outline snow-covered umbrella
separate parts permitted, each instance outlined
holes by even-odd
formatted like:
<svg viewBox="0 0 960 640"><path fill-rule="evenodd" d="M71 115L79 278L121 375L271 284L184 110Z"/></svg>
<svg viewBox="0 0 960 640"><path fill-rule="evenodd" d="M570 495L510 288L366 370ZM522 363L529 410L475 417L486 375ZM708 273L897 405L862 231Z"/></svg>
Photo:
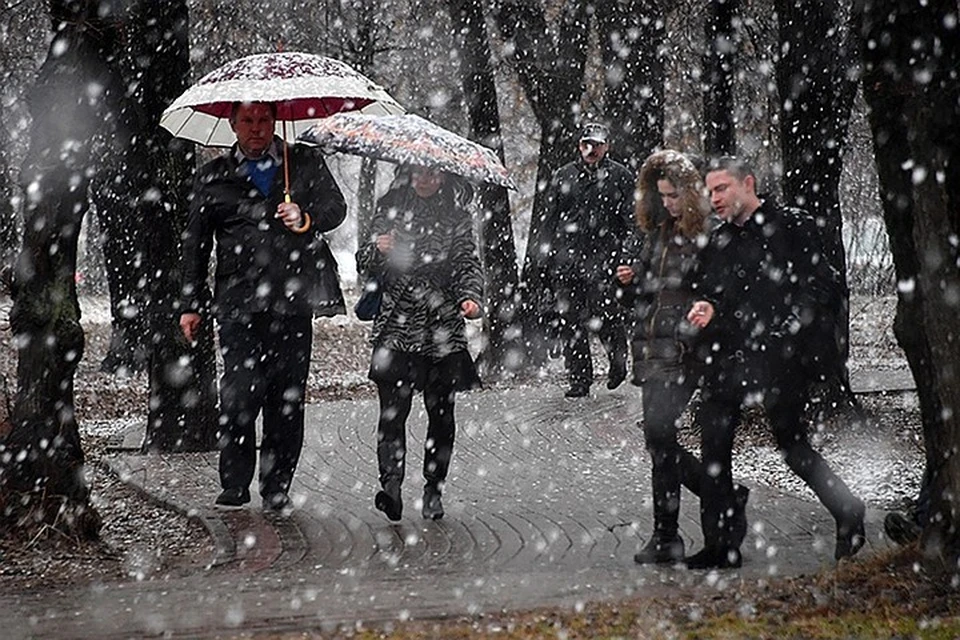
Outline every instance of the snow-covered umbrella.
<svg viewBox="0 0 960 640"><path fill-rule="evenodd" d="M277 124L276 132L285 143L294 141L299 134L329 115L344 111L357 111L374 114L397 114L406 111L382 87L340 60L301 52L278 52L247 56L227 63L206 75L177 98L162 114L160 124L175 136L209 146L230 147L236 139L228 121L233 107L236 102L268 102L276 105Z"/></svg>
<svg viewBox="0 0 960 640"><path fill-rule="evenodd" d="M471 180L491 183L514 189L516 186L505 167L493 150L463 137L416 115L371 115L366 113L344 112L319 121L298 138L334 151L402 164L422 166L459 175Z"/></svg>
<svg viewBox="0 0 960 640"><path fill-rule="evenodd" d="M177 98L162 114L160 124L175 136L209 146L229 147L236 141L228 120L235 102L269 102L277 105L277 134L291 142L301 133L324 117L343 111L358 111L377 114L396 114L406 111L383 88L342 61L327 57L297 52L279 52L252 55L229 62L206 75ZM283 125L289 124L284 135Z"/></svg>

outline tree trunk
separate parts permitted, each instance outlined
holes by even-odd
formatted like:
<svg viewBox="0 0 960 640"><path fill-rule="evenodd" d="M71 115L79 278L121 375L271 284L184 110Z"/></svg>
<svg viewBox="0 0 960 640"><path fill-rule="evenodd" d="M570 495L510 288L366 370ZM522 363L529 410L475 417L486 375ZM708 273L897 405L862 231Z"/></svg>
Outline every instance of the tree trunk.
<svg viewBox="0 0 960 640"><path fill-rule="evenodd" d="M369 75L373 71L375 53L377 48L377 9L374 0L354 0L353 7L356 13L356 22L355 39L351 44L352 55L349 60L361 73ZM369 158L362 158L358 188L357 235L358 244L365 242L369 234L376 204L376 190L377 162ZM358 281L358 287L364 284Z"/></svg>
<svg viewBox="0 0 960 640"><path fill-rule="evenodd" d="M20 227L17 217L17 213L12 205L13 185L10 178L8 161L6 154L0 154L0 294L9 293L13 276L13 265L17 251L18 236ZM0 149L9 149L9 137L5 127L0 126ZM2 122L3 106L0 102L0 122Z"/></svg>
<svg viewBox="0 0 960 640"><path fill-rule="evenodd" d="M665 34L665 17L660 0L610 0L596 4L596 15L602 46L602 58L605 75L605 89L604 93L605 115L612 132L611 154L634 169L653 151L661 146L663 140L664 120L664 68L662 53Z"/></svg>
<svg viewBox="0 0 960 640"><path fill-rule="evenodd" d="M517 266L507 189L486 183L479 188L479 203L482 216L481 236L482 254L487 286L487 308L484 320L486 342L481 355L481 363L486 374L496 376L516 368L522 363L523 348L519 343L520 331L510 329L516 320L519 296ZM447 0L447 6L457 38L461 69L461 77L471 125L471 138L495 149L502 162L504 158L496 90L482 2L478 0Z"/></svg>
<svg viewBox="0 0 960 640"><path fill-rule="evenodd" d="M781 105L780 116L780 143L783 162L782 188L785 203L805 209L817 219L826 258L842 277L844 298L834 331L840 353L845 363L849 355L849 295L846 283L846 262L842 236L842 218L839 189L852 106L858 83L851 70L856 68L860 27L859 13L854 12L847 25L842 25L841 10L838 0L798 3L793 0L777 0L781 55L777 67L777 79ZM844 366L845 383L850 375ZM810 42L817 42L819 46L811 47Z"/></svg>
<svg viewBox="0 0 960 640"><path fill-rule="evenodd" d="M142 371L146 362L149 336L146 325L146 287L150 266L145 260L144 250L147 242L144 236L144 222L139 216L140 212L134 204L142 193L142 181L136 179L136 167L129 166L137 160L130 153L117 153L103 159L104 165L91 191L91 199L96 209L103 245L103 253L111 310L111 334L109 348L100 366L101 371L115 373L122 371L130 373Z"/></svg>
<svg viewBox="0 0 960 640"><path fill-rule="evenodd" d="M49 6L56 32L28 100L33 117L30 146L21 173L26 200L24 245L16 266L11 328L18 341L18 383L12 419L13 430L3 442L0 458L0 505L6 522L56 522L59 528L87 538L97 537L101 523L98 513L89 503L82 470L84 460L74 408L73 377L84 348L75 281L78 234L87 203L92 141L118 97L110 91L120 85L106 62L116 55L119 37L108 2L53 2ZM101 93L91 94L90 87L100 87ZM28 511L32 518L21 520Z"/></svg>
<svg viewBox="0 0 960 640"><path fill-rule="evenodd" d="M369 239L374 210L376 205L376 187L377 161L369 158L361 158L358 187L357 236L358 247ZM363 286L358 273L358 286Z"/></svg>
<svg viewBox="0 0 960 640"><path fill-rule="evenodd" d="M958 371L960 348L955 329L960 281L957 265L960 253L954 240L960 232L960 136L955 125L960 118L960 81L955 74L960 62L960 37L956 23L957 8L955 1L935 0L922 6L906 1L877 3L867 0L864 4L864 89L870 111L885 217L899 283L896 335L906 354L918 388L928 465L932 478L930 517L920 543L930 565L953 575L960 555L960 458L957 453L960 442L960 382Z"/></svg>
<svg viewBox="0 0 960 640"><path fill-rule="evenodd" d="M546 188L554 171L563 164L574 159L576 152L578 106L584 89L583 80L589 32L589 11L593 8L586 2L565 3L558 26L548 26L541 3L536 0L504 0L494 13L503 39L510 45L511 57L521 84L539 125L541 134L538 160L537 183L520 286L522 322L527 364L535 366L545 361L551 329L543 322L539 302L550 281L544 265L542 250L544 244L543 229L546 210Z"/></svg>
<svg viewBox="0 0 960 640"><path fill-rule="evenodd" d="M164 108L186 89L186 80L189 76L188 11L185 0L158 2L143 0L138 7L141 28L136 38L141 91L136 95L141 134L130 151L128 172L140 186L134 217L144 225L143 237L151 239L143 244L145 265L154 276L147 280L145 291L145 324L150 346L148 365L150 385L147 431L142 447L144 451L157 450L166 452L203 451L216 449L217 418L215 357L212 330L202 331L194 349L187 344L179 327L180 251L179 239L186 223L188 190L191 183L191 164L185 144L171 140L169 134L155 126Z"/></svg>
<svg viewBox="0 0 960 640"><path fill-rule="evenodd" d="M739 0L719 0L707 3L708 16L705 25L705 52L703 58L703 82L702 86L704 151L707 156L734 155L737 150L734 120L734 78L736 70L736 58L740 43L740 36L734 25L734 18L739 10Z"/></svg>

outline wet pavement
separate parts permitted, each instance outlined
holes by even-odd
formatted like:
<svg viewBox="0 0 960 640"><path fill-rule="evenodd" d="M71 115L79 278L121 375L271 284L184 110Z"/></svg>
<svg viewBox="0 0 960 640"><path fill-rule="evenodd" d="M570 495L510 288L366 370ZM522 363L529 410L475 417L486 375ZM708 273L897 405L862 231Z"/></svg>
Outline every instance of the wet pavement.
<svg viewBox="0 0 960 640"><path fill-rule="evenodd" d="M288 518L262 512L257 495L247 509L227 513L211 507L218 490L216 454L140 455L135 452L143 431L134 428L108 462L117 473L153 498L203 521L217 546L207 568L187 577L0 596L0 621L6 637L109 638L155 636L218 637L263 630L320 630L545 606L575 607L582 603L644 595L709 592L741 582L810 573L832 565L834 526L827 512L809 496L747 481L753 489L747 513L752 527L745 542L743 569L713 573L634 565L632 557L652 529L648 458L636 421L640 409L637 389L626 385L611 393L598 384L589 398L568 401L554 384L458 395L458 435L445 498L446 518L427 522L420 517L422 447L426 420L421 404L410 415L403 520L392 524L372 506L377 486L375 452L376 403L372 400L328 402L307 407L307 440L291 494L297 507ZM863 394L889 387L902 392L912 387L908 374L872 375L856 373L852 385ZM701 546L696 499L684 492L680 529L691 550ZM862 555L885 549L879 509L867 513L868 544ZM859 467L854 489L870 503L872 482ZM841 436L827 444L838 452L857 448ZM846 462L835 467L843 478L847 475Z"/></svg>

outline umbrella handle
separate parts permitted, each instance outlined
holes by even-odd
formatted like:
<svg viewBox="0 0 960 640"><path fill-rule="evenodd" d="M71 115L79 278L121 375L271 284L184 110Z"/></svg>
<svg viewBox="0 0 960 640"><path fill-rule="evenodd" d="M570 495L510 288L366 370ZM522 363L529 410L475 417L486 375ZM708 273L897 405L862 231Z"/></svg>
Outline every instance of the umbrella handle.
<svg viewBox="0 0 960 640"><path fill-rule="evenodd" d="M283 160L284 182L284 202L289 203L292 201L290 193L289 166L288 147L286 136L287 134L286 127L286 120L282 120L283 146Z"/></svg>

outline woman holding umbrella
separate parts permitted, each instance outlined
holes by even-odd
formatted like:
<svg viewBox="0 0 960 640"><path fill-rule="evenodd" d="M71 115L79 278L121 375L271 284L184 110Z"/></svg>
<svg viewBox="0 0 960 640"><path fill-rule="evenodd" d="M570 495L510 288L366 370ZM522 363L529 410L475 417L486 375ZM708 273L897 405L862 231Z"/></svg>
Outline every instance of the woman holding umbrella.
<svg viewBox="0 0 960 640"><path fill-rule="evenodd" d="M468 188L451 174L417 166L401 168L392 188L381 198L371 224L371 237L356 253L359 272L379 281L383 298L370 336L373 349L369 378L377 384L380 404L377 452L381 490L376 494L375 505L394 522L402 517L401 485L405 474L406 426L414 391L422 391L428 418L423 471L425 482L421 515L427 519L439 519L444 515L441 494L450 463L455 435L455 392L479 386L479 377L467 347L464 318L480 318L483 295L483 278L470 216L458 199L459 187Z"/></svg>

